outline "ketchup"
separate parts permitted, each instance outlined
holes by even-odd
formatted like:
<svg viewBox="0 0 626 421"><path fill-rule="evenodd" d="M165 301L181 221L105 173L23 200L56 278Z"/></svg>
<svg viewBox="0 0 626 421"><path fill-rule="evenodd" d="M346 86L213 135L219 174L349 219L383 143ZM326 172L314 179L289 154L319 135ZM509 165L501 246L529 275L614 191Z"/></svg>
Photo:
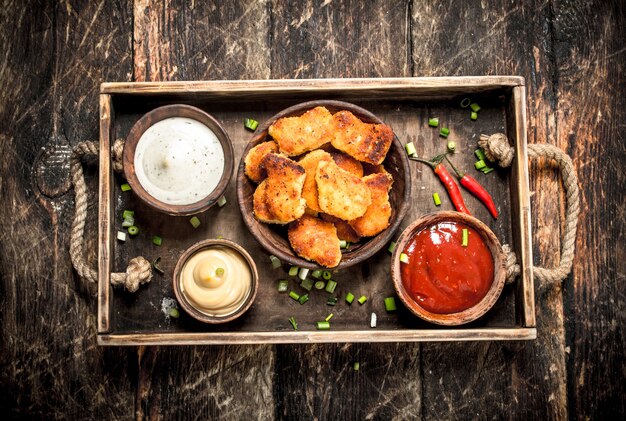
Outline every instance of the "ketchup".
<svg viewBox="0 0 626 421"><path fill-rule="evenodd" d="M423 229L412 236L403 252L409 257L409 263L401 263L401 275L404 286L411 298L427 311L439 314L448 314L463 311L478 303L488 293L494 278L494 263L491 253L478 232L470 227L458 222L440 222L428 228ZM462 245L463 229L467 229L469 240L466 247Z"/></svg>

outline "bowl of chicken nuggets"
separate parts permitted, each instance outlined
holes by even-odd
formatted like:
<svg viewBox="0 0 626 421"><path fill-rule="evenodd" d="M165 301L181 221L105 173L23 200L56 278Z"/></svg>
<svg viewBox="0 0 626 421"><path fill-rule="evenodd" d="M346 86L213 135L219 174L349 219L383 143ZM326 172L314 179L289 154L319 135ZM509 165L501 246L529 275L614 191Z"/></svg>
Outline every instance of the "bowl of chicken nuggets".
<svg viewBox="0 0 626 421"><path fill-rule="evenodd" d="M372 113L354 104L331 100L318 100L298 104L283 110L258 126L242 154L237 176L237 191L239 204L244 221L250 232L269 253L292 265L311 269L322 268L343 269L365 261L387 244L399 226L409 207L410 185L410 167L404 148L390 127Z"/></svg>

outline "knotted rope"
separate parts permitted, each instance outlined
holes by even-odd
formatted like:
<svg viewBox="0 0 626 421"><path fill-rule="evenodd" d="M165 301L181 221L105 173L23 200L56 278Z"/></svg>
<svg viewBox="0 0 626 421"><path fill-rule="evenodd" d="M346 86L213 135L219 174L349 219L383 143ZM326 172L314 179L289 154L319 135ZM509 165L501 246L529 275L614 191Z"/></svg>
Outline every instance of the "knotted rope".
<svg viewBox="0 0 626 421"><path fill-rule="evenodd" d="M70 168L72 181L75 191L75 215L72 227L70 243L70 256L74 267L81 278L91 283L96 283L98 276L97 271L90 267L83 256L84 230L87 213L87 190L82 167L82 159L98 157L99 151L96 142L85 141L78 144L73 148L70 160ZM152 277L151 264L144 258L140 256L131 259L125 273L111 273L111 285L122 285L130 292L138 291L139 285L150 282ZM118 138L112 149L113 167L115 171L122 171L122 161L123 141Z"/></svg>
<svg viewBox="0 0 626 421"><path fill-rule="evenodd" d="M533 274L538 280L542 281L544 290L563 281L570 273L575 252L575 243L578 218L580 210L578 180L571 158L560 149L554 146L546 144L528 144L528 156L536 158L544 157L555 160L558 164L566 195L566 215L565 226L562 244L560 263L556 268L549 269L540 267L534 267ZM502 167L507 167L511 164L514 154L514 148L510 146L507 137L500 132L490 136L481 135L478 143L484 150L487 157L490 161L498 163ZM515 254L505 244L505 252L507 256L507 281L511 283L520 272L520 268L517 263Z"/></svg>

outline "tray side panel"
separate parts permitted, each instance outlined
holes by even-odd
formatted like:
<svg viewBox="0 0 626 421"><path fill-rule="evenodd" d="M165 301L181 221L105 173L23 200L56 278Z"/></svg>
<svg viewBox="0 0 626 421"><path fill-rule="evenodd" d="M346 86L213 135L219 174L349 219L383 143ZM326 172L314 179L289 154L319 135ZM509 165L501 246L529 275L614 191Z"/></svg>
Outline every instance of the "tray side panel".
<svg viewBox="0 0 626 421"><path fill-rule="evenodd" d="M111 94L100 94L100 116L99 193L98 240L98 312L97 329L98 333L110 331L110 295L111 291L110 282L112 247L111 241L112 191L113 178L110 155L111 147L111 130L114 119Z"/></svg>
<svg viewBox="0 0 626 421"><path fill-rule="evenodd" d="M532 248L530 202L526 126L526 110L525 89L524 85L513 88L510 106L509 119L509 137L514 139L515 157L512 164L512 182L515 186L512 190L512 208L514 225L513 236L514 247L521 270L520 277L516 285L516 297L517 317L520 324L525 327L536 327L534 297L534 287L532 269Z"/></svg>

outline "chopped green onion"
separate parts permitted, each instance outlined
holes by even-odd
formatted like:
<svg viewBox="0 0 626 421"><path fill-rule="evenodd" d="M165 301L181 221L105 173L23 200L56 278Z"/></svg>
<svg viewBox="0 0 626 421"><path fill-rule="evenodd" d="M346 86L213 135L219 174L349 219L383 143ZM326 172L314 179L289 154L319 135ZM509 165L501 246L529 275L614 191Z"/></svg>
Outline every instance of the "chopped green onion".
<svg viewBox="0 0 626 421"><path fill-rule="evenodd" d="M485 174L488 174L493 171L494 171L494 168L490 167L486 167L480 170Z"/></svg>
<svg viewBox="0 0 626 421"><path fill-rule="evenodd" d="M388 251L389 253L393 253L397 245L396 242L392 241L391 241L388 247Z"/></svg>
<svg viewBox="0 0 626 421"><path fill-rule="evenodd" d="M278 287L277 285L278 292L285 292L288 290L289 282L289 281L284 279L278 281Z"/></svg>
<svg viewBox="0 0 626 421"><path fill-rule="evenodd" d="M470 104L471 102L470 98L465 98L461 101L460 106L463 108L467 108Z"/></svg>
<svg viewBox="0 0 626 421"><path fill-rule="evenodd" d="M168 313L170 317L174 318L178 318L180 315L179 310L175 307L173 307L169 309Z"/></svg>
<svg viewBox="0 0 626 421"><path fill-rule="evenodd" d="M314 287L318 290L324 289L325 285L325 282L321 280L315 282Z"/></svg>
<svg viewBox="0 0 626 421"><path fill-rule="evenodd" d="M348 245L347 241L345 240L340 240L340 248L342 249L346 249Z"/></svg>
<svg viewBox="0 0 626 421"><path fill-rule="evenodd" d="M483 161L487 160L487 158L483 150L479 148L480 149L476 149L474 152L475 155L478 160L483 160Z"/></svg>
<svg viewBox="0 0 626 421"><path fill-rule="evenodd" d="M219 207L223 207L227 202L227 200L225 196L222 196L218 199L217 203Z"/></svg>
<svg viewBox="0 0 626 421"><path fill-rule="evenodd" d="M129 191L131 190L131 186L127 183L125 183L121 185L121 191L124 192Z"/></svg>
<svg viewBox="0 0 626 421"><path fill-rule="evenodd" d="M414 144L411 142L410 142L405 145L405 149L407 153L407 155L412 156L417 154Z"/></svg>
<svg viewBox="0 0 626 421"><path fill-rule="evenodd" d="M118 231L117 234L117 240L124 242L126 241L126 233L121 231Z"/></svg>
<svg viewBox="0 0 626 421"><path fill-rule="evenodd" d="M259 123L255 120L250 118L245 118L244 121L244 126L248 129L253 131L257 128Z"/></svg>
<svg viewBox="0 0 626 421"><path fill-rule="evenodd" d="M138 227L137 227L133 225L133 226L128 227L128 233L133 236L137 235L139 232L139 231Z"/></svg>
<svg viewBox="0 0 626 421"><path fill-rule="evenodd" d="M164 271L158 266L161 259L161 257L157 257L154 261L153 263L152 261L152 266L155 270L161 274L164 274Z"/></svg>
<svg viewBox="0 0 626 421"><path fill-rule="evenodd" d="M311 271L311 276L317 279L319 279L322 275L322 270L318 270L320 269L316 270L315 269L312 273Z"/></svg>
<svg viewBox="0 0 626 421"><path fill-rule="evenodd" d="M313 282L311 279L306 278L304 279L303 279L299 286L308 291L312 291L311 290L313 286Z"/></svg>
<svg viewBox="0 0 626 421"><path fill-rule="evenodd" d="M122 227L127 228L134 225L134 219L133 217L129 217L129 218L123 220L122 225Z"/></svg>
<svg viewBox="0 0 626 421"><path fill-rule="evenodd" d="M328 280L327 285L326 283L325 291L331 294L334 293L335 290L337 285L337 282L333 280Z"/></svg>
<svg viewBox="0 0 626 421"><path fill-rule="evenodd" d="M306 279L307 276L309 272L309 269L307 268L299 268L298 277L302 280Z"/></svg>
<svg viewBox="0 0 626 421"><path fill-rule="evenodd" d="M357 361L355 363L354 361L353 367L354 371L359 371L360 367L360 363Z"/></svg>
<svg viewBox="0 0 626 421"><path fill-rule="evenodd" d="M436 206L440 206L441 205L441 201L439 196L437 192L436 192L432 195L434 203Z"/></svg>
<svg viewBox="0 0 626 421"><path fill-rule="evenodd" d="M295 300L298 301L300 297L300 295L294 291L290 291L289 294L290 297Z"/></svg>
<svg viewBox="0 0 626 421"><path fill-rule="evenodd" d="M481 170L481 169L486 167L486 165L485 161L481 160L475 162L475 167L477 170Z"/></svg>
<svg viewBox="0 0 626 421"><path fill-rule="evenodd" d="M450 132L449 128L442 127L440 130L440 136L447 138Z"/></svg>
<svg viewBox="0 0 626 421"><path fill-rule="evenodd" d="M329 299L327 301L327 305L331 306L335 306L337 304L338 298L336 297L329 297Z"/></svg>
<svg viewBox="0 0 626 421"><path fill-rule="evenodd" d="M346 295L345 300L348 304L352 304L355 298L354 294L353 294L350 292L349 291Z"/></svg>
<svg viewBox="0 0 626 421"><path fill-rule="evenodd" d="M463 247L467 247L468 246L469 234L468 230L464 228L462 231L462 245Z"/></svg>
<svg viewBox="0 0 626 421"><path fill-rule="evenodd" d="M372 312L370 322L370 326L371 328L375 328L377 324L377 316L375 312Z"/></svg>
<svg viewBox="0 0 626 421"><path fill-rule="evenodd" d="M331 313L325 318L325 322L326 320L327 322L331 320L334 315L335 314Z"/></svg>
<svg viewBox="0 0 626 421"><path fill-rule="evenodd" d="M222 277L225 273L225 269L220 267L218 267L215 272L215 275L218 277Z"/></svg>
<svg viewBox="0 0 626 421"><path fill-rule="evenodd" d="M409 263L409 260L408 255L404 254L406 253L401 253L399 257L400 262L405 263Z"/></svg>
<svg viewBox="0 0 626 421"><path fill-rule="evenodd" d="M388 312L392 312L397 310L396 302L394 297L388 297L384 299L384 303L386 311Z"/></svg>
<svg viewBox="0 0 626 421"><path fill-rule="evenodd" d="M296 276L298 273L299 269L300 268L296 266L292 266L291 268L290 266L289 273L288 271L289 276Z"/></svg>
<svg viewBox="0 0 626 421"><path fill-rule="evenodd" d="M309 299L309 295L308 294L304 294L299 297L298 302L302 305L306 303Z"/></svg>
<svg viewBox="0 0 626 421"><path fill-rule="evenodd" d="M363 295L358 299L358 302L362 305L367 301L367 297Z"/></svg>
<svg viewBox="0 0 626 421"><path fill-rule="evenodd" d="M330 280L332 276L332 273L330 271L326 270L322 272L322 278L325 280Z"/></svg>
<svg viewBox="0 0 626 421"><path fill-rule="evenodd" d="M134 216L135 212L130 210L124 210L123 212L122 219L125 219L134 218Z"/></svg>
<svg viewBox="0 0 626 421"><path fill-rule="evenodd" d="M152 241L154 245L161 246L162 244L162 238L156 235L154 237L153 235Z"/></svg>
<svg viewBox="0 0 626 421"><path fill-rule="evenodd" d="M473 112L478 113L481 109L481 107L476 103L471 103L470 106L470 108Z"/></svg>
<svg viewBox="0 0 626 421"><path fill-rule="evenodd" d="M327 321L319 321L315 323L318 330L329 330L330 328L330 323Z"/></svg>
<svg viewBox="0 0 626 421"><path fill-rule="evenodd" d="M438 127L439 123L439 118L429 118L429 119L428 123L430 127Z"/></svg>
<svg viewBox="0 0 626 421"><path fill-rule="evenodd" d="M448 141L447 143L447 147L448 151L453 152L456 150L456 143L453 141Z"/></svg>
<svg viewBox="0 0 626 421"><path fill-rule="evenodd" d="M193 228L197 228L201 225L201 221L200 220L197 216L193 216L189 221Z"/></svg>
<svg viewBox="0 0 626 421"><path fill-rule="evenodd" d="M290 317L289 320L289 321L293 328L293 330L298 330L297 323L294 317Z"/></svg>
<svg viewBox="0 0 626 421"><path fill-rule="evenodd" d="M474 121L477 120L478 116L478 113L473 111L470 114L470 119Z"/></svg>
<svg viewBox="0 0 626 421"><path fill-rule="evenodd" d="M274 255L270 255L269 258L271 262L273 270L281 267L282 265L281 261L275 256Z"/></svg>

